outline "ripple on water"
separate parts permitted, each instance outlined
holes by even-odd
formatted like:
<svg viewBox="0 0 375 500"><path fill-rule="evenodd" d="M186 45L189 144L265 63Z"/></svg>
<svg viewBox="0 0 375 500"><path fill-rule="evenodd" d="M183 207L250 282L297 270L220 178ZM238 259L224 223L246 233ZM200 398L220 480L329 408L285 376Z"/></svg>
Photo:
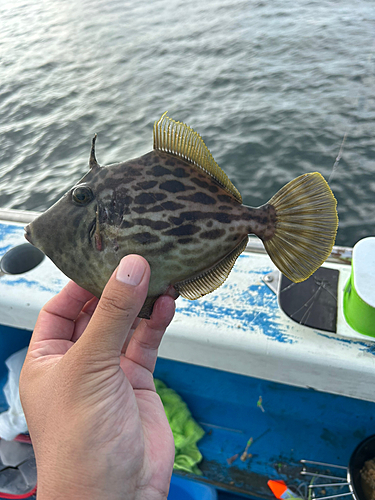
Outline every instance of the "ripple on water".
<svg viewBox="0 0 375 500"><path fill-rule="evenodd" d="M277 0L273 2L246 2L239 0L175 1L172 8L165 0L125 3L119 0L85 0L75 4L29 0L2 0L0 7L1 29L0 33L1 69L0 106L0 206L38 210L47 208L86 171L91 135L98 133L98 159L102 165L144 154L152 148L152 124L166 109L173 118L187 122L201 133L214 156L240 190L246 204L258 205L270 198L281 185L304 172L317 170L329 178L343 138L347 134L343 155L331 183L339 203L340 226L337 243L350 245L366 234L374 234L375 192L375 153L373 127L375 115L373 40L375 13L370 2L344 0L338 7L328 2Z"/></svg>

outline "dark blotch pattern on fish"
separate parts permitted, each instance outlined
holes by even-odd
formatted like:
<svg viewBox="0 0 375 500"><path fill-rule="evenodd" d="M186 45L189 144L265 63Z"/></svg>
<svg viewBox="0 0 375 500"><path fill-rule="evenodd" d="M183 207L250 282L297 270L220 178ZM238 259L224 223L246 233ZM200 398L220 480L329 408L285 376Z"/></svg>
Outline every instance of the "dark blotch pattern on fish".
<svg viewBox="0 0 375 500"><path fill-rule="evenodd" d="M153 180L149 181L145 181L137 183L137 185L135 185L141 189L146 190L153 188L157 185L157 181Z"/></svg>
<svg viewBox="0 0 375 500"><path fill-rule="evenodd" d="M154 234L152 234L149 232L141 232L143 233L138 233L134 235L132 235L132 239L139 243L143 245L154 243L160 241L160 238Z"/></svg>
<svg viewBox="0 0 375 500"><path fill-rule="evenodd" d="M212 230L201 232L199 236L200 238L212 240L217 239L225 235L226 231L223 229L214 229Z"/></svg>
<svg viewBox="0 0 375 500"><path fill-rule="evenodd" d="M218 200L224 203L231 203L233 202L233 198L231 196L222 194L219 194L218 196Z"/></svg>
<svg viewBox="0 0 375 500"><path fill-rule="evenodd" d="M177 226L183 224L185 221L185 219L180 216L181 217L175 217L171 216L173 217L169 217L170 222L175 225Z"/></svg>
<svg viewBox="0 0 375 500"><path fill-rule="evenodd" d="M238 239L238 235L229 235L225 240L225 241L230 242L234 242Z"/></svg>
<svg viewBox="0 0 375 500"><path fill-rule="evenodd" d="M169 230L163 232L164 235L171 236L190 236L200 231L200 228L196 226L191 224L186 224L188 225L182 225Z"/></svg>
<svg viewBox="0 0 375 500"><path fill-rule="evenodd" d="M179 238L177 242L179 243L177 244L182 244L182 245L191 243L193 240L193 238L189 237L187 238Z"/></svg>
<svg viewBox="0 0 375 500"><path fill-rule="evenodd" d="M161 203L161 207L162 206L164 210L171 211L176 211L181 209L185 206L182 204L171 201L168 201L166 202Z"/></svg>
<svg viewBox="0 0 375 500"><path fill-rule="evenodd" d="M104 180L104 187L107 188L113 188L113 186L114 182L112 178L109 177ZM128 185L134 182L136 178L132 177L124 177L123 179L123 183L124 182Z"/></svg>
<svg viewBox="0 0 375 500"><path fill-rule="evenodd" d="M216 220L223 223L229 223L240 218L237 216L221 213L210 212L192 211L188 211L186 212L181 212L178 217L171 216L168 220L172 223L176 225L180 225L186 221L191 221L195 222L201 220L206 220L210 221L212 226L212 220Z"/></svg>
<svg viewBox="0 0 375 500"><path fill-rule="evenodd" d="M191 187L189 187L177 180L169 180L160 184L160 189L165 190L172 193L182 192L188 189L194 189Z"/></svg>
<svg viewBox="0 0 375 500"><path fill-rule="evenodd" d="M134 168L130 166L127 166L124 170L123 175L125 176L134 177L141 176L142 174L142 173L138 168Z"/></svg>
<svg viewBox="0 0 375 500"><path fill-rule="evenodd" d="M128 193L128 190L126 189L120 188L122 189L116 189L115 194L116 192L116 196L113 197L113 198L118 206L122 206L126 204L130 204L129 205L133 202L133 198L125 194Z"/></svg>
<svg viewBox="0 0 375 500"><path fill-rule="evenodd" d="M163 221L155 221L150 219L144 218L140 218L138 219L134 219L134 224L136 224L142 226L147 226L154 230L162 230L167 228L170 227L170 223Z"/></svg>
<svg viewBox="0 0 375 500"><path fill-rule="evenodd" d="M167 197L168 196L162 193L141 193L141 194L135 197L134 201L139 204L142 205L146 205L154 203L157 201L161 201Z"/></svg>
<svg viewBox="0 0 375 500"><path fill-rule="evenodd" d="M127 220L122 220L121 225L120 223L120 227L126 229L130 228L134 226L134 223Z"/></svg>
<svg viewBox="0 0 375 500"><path fill-rule="evenodd" d="M154 213L159 212L164 210L164 208L160 205L153 205L155 206L148 207L142 206L134 207L131 209L135 212L139 214L150 213Z"/></svg>
<svg viewBox="0 0 375 500"><path fill-rule="evenodd" d="M145 166L146 167L148 167L154 164L154 157L153 152L151 152L147 154L137 160L142 162L141 164Z"/></svg>
<svg viewBox="0 0 375 500"><path fill-rule="evenodd" d="M208 182L200 180L199 178L195 177L191 179L191 183L192 182L198 186L203 189L207 189L209 185Z"/></svg>
<svg viewBox="0 0 375 500"><path fill-rule="evenodd" d="M179 168L175 168L172 173L175 177L184 178L189 177L190 175L184 168L178 167Z"/></svg>
<svg viewBox="0 0 375 500"><path fill-rule="evenodd" d="M156 177L160 177L171 173L169 169L166 168L161 165L155 165L151 170L146 172L148 174Z"/></svg>
<svg viewBox="0 0 375 500"><path fill-rule="evenodd" d="M232 222L233 218L229 214L225 213L218 213L214 216L217 221L222 223L226 223L228 224Z"/></svg>
<svg viewBox="0 0 375 500"><path fill-rule="evenodd" d="M147 251L148 256L158 256L166 254L172 250L175 246L175 242L170 241L166 243L165 243L161 248L157 247L152 248L151 246Z"/></svg>
<svg viewBox="0 0 375 500"><path fill-rule="evenodd" d="M81 254L83 260L79 266L76 253L74 257L77 261L74 267L72 259L66 266L70 274L69 264L76 269L77 278L85 287L88 283L92 291L99 296L107 276L102 275L99 269L115 267L125 251L142 254L148 259L157 279L164 279L160 269L168 276L172 276L176 267L175 275L180 278L190 265L192 273L205 262L227 254L243 238L248 226L248 210L243 210L235 199L224 191L215 180L182 158L175 157L163 152L158 153L152 152L136 160L91 171L79 183L87 183L95 194L95 202L84 210L70 203L69 196L61 201L63 218L76 232L75 238L84 249ZM65 230L64 223L61 228L58 241L48 251L50 256L67 253L62 242L73 240ZM267 211L257 211L253 214L260 220L267 216ZM97 268L92 268L87 264L98 258ZM235 222L232 229L230 222Z"/></svg>
<svg viewBox="0 0 375 500"><path fill-rule="evenodd" d="M216 204L216 199L202 192L198 192L187 196L177 196L177 200L178 199L189 201L195 203L200 203L206 205Z"/></svg>

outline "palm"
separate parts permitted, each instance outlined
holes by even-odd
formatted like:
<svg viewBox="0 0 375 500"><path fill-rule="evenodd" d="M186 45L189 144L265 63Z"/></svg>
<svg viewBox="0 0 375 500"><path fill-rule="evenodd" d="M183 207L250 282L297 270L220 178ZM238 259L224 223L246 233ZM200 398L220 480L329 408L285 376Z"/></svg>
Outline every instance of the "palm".
<svg viewBox="0 0 375 500"><path fill-rule="evenodd" d="M137 477L137 484L145 493L144 498L159 498L161 492L165 492L169 484L174 454L173 437L160 399L155 391L153 373L158 347L166 327L173 317L174 303L172 297L162 296L155 305L151 320L136 320L125 335L121 353L109 349L109 353L94 351L90 354L90 349L98 349L93 342L87 343L85 332L96 321L94 317L98 300L71 281L61 293L47 304L39 316L28 354L30 368L34 371L38 390L47 393L55 375L58 385L63 379L67 399L77 398L77 406L72 405L72 414L66 413L74 417L78 413L84 415L85 432L96 437L91 449L108 457L120 456L123 469L131 472L130 478ZM76 363L85 356L90 358L90 363ZM99 323L95 328L101 328Z"/></svg>
<svg viewBox="0 0 375 500"><path fill-rule="evenodd" d="M157 394L149 391L137 391L136 395L142 426L144 430L145 442L145 456L150 457L150 469L149 486L160 491L163 484L170 481L170 473L171 457L173 467L174 447L173 436L166 418L162 404Z"/></svg>

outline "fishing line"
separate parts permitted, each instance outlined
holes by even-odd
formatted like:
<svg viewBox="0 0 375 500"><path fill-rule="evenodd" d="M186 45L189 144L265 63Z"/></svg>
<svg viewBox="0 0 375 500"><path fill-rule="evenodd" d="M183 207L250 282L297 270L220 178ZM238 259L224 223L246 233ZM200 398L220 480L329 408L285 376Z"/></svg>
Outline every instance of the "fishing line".
<svg viewBox="0 0 375 500"><path fill-rule="evenodd" d="M328 183L330 183L333 176L338 166L341 159L344 145L346 140L347 134L347 132L345 132L344 138L343 138L338 155L332 168L332 170L330 176L328 180Z"/></svg>

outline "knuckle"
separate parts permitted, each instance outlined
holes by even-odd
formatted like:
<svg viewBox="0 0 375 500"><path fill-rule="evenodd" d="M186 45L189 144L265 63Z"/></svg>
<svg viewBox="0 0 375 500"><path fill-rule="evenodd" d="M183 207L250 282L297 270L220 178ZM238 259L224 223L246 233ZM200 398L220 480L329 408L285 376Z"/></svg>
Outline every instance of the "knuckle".
<svg viewBox="0 0 375 500"><path fill-rule="evenodd" d="M136 336L134 336L134 341L140 349L144 350L157 351L160 343L152 342L152 340L148 341L143 341L145 340L140 339Z"/></svg>
<svg viewBox="0 0 375 500"><path fill-rule="evenodd" d="M119 294L108 296L103 294L98 303L97 308L101 314L109 317L120 314L126 317L130 316L134 310L134 305L128 301L124 295L120 296Z"/></svg>

